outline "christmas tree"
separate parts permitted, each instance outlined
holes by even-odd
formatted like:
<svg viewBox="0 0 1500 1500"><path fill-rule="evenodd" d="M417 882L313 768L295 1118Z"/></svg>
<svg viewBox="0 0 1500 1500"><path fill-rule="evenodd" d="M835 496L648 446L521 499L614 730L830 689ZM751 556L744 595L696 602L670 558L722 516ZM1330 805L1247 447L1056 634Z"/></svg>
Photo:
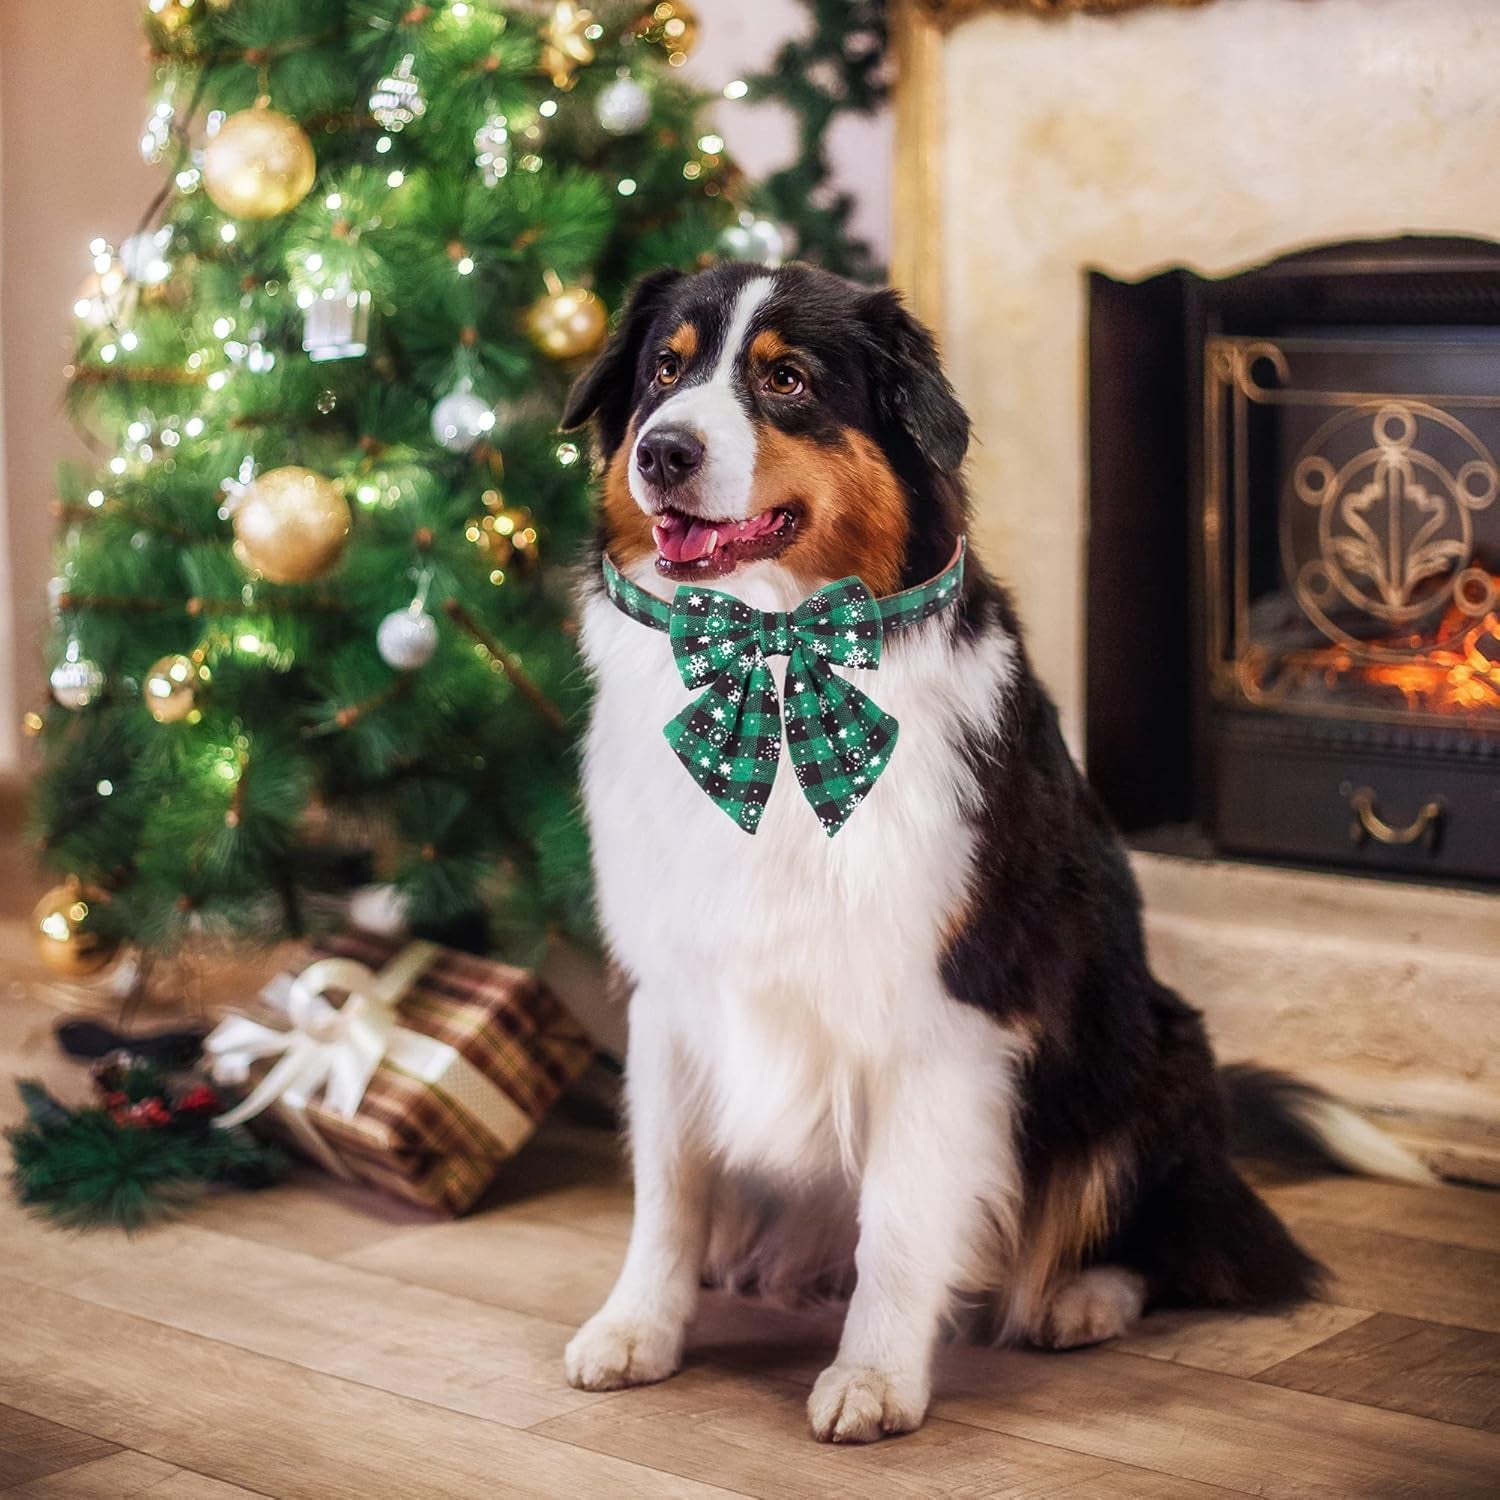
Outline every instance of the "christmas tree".
<svg viewBox="0 0 1500 1500"><path fill-rule="evenodd" d="M63 473L51 664L54 702L35 724L45 752L34 817L44 861L64 879L38 918L55 966L78 973L105 962L120 937L168 951L196 930L274 937L317 920L327 894L370 882L392 885L415 927L441 933L486 912L491 942L524 959L547 931L586 929L588 884L571 737L584 691L572 645L568 569L589 524L587 454L555 426L565 391L637 275L665 264L698 265L717 248L778 254L773 225L748 219L743 184L680 74L698 25L685 0L546 0L150 0L144 9L154 88L141 147L163 170L161 193L118 249L96 240L94 272L80 292L68 398L99 462Z"/></svg>

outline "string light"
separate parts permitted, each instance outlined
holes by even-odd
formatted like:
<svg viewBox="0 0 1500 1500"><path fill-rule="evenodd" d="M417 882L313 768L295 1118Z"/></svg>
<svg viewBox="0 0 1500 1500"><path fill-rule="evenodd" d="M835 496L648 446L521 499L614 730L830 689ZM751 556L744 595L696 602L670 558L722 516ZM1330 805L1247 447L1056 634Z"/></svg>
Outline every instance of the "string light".
<svg viewBox="0 0 1500 1500"><path fill-rule="evenodd" d="M538 108L538 113L545 118L552 118L556 113L559 105L555 99L549 98L541 102Z"/></svg>
<svg viewBox="0 0 1500 1500"><path fill-rule="evenodd" d="M377 153L382 154L388 153L392 148L392 141L389 136L383 135L376 140L375 149Z"/></svg>
<svg viewBox="0 0 1500 1500"><path fill-rule="evenodd" d="M403 171L399 169L395 169L387 176L387 185L392 188L400 187L405 182L405 176Z"/></svg>
<svg viewBox="0 0 1500 1500"><path fill-rule="evenodd" d="M328 194L325 200L325 206L331 211L338 211L343 205L343 200L342 195L338 192L333 192Z"/></svg>
<svg viewBox="0 0 1500 1500"><path fill-rule="evenodd" d="M112 782L108 778L99 780L96 784L96 793L102 798L106 798L112 795L114 790Z"/></svg>
<svg viewBox="0 0 1500 1500"><path fill-rule="evenodd" d="M102 508L105 502L105 497L102 491L98 489L94 489L89 492L86 498L88 504L91 508L98 509Z"/></svg>
<svg viewBox="0 0 1500 1500"><path fill-rule="evenodd" d="M456 265L457 273L462 276L466 276L472 273L476 264L471 257L465 255L459 259Z"/></svg>
<svg viewBox="0 0 1500 1500"><path fill-rule="evenodd" d="M221 227L219 232L221 240L226 244L234 241L237 236L236 226L231 223L225 223Z"/></svg>
<svg viewBox="0 0 1500 1500"><path fill-rule="evenodd" d="M723 97L728 100L738 100L744 98L749 93L749 86L744 80L736 79L727 83L722 90Z"/></svg>
<svg viewBox="0 0 1500 1500"><path fill-rule="evenodd" d="M622 196L629 197L635 193L638 185L635 179L627 177L620 180L617 189L618 193Z"/></svg>

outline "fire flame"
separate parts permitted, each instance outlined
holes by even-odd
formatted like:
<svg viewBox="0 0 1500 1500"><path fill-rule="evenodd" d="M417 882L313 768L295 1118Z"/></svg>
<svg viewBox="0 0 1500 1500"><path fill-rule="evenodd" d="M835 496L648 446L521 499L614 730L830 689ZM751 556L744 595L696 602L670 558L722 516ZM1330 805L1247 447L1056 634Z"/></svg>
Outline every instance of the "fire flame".
<svg viewBox="0 0 1500 1500"><path fill-rule="evenodd" d="M1398 662L1369 660L1340 645L1265 656L1266 665L1274 664L1278 692L1285 687L1306 688L1320 684L1326 692L1346 693L1360 685L1399 692L1407 710L1420 713L1461 714L1500 712L1500 610L1493 609L1478 619L1450 605L1434 637L1444 645L1429 645L1423 654ZM1411 650L1421 646L1421 640L1403 636L1369 643L1372 650Z"/></svg>

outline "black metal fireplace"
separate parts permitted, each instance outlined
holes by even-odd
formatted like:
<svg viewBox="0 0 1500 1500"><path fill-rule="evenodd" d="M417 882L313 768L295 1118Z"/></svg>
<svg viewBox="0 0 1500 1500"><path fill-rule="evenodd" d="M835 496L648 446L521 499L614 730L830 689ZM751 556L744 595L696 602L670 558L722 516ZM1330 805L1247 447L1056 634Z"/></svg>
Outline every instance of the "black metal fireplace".
<svg viewBox="0 0 1500 1500"><path fill-rule="evenodd" d="M1133 287L1093 277L1090 332L1091 478L1088 711L1089 770L1117 818L1134 833L1187 825L1222 852L1470 880L1500 879L1500 283L1500 247L1468 241L1402 240L1327 248L1214 283L1180 271Z"/></svg>

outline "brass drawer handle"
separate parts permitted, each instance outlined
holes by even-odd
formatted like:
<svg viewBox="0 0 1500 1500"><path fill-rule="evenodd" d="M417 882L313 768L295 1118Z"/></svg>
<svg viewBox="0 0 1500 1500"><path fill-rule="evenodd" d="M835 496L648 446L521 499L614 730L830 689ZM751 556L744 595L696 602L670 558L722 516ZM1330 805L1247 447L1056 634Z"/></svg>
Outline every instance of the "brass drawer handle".
<svg viewBox="0 0 1500 1500"><path fill-rule="evenodd" d="M1397 827L1385 821L1376 811L1374 790L1366 785L1349 794L1349 803L1357 817L1351 826L1350 835L1353 842L1362 844L1367 836L1387 846L1408 846L1425 840L1430 844L1434 843L1445 811L1445 803L1441 797L1435 797L1423 804L1413 821L1403 827Z"/></svg>

